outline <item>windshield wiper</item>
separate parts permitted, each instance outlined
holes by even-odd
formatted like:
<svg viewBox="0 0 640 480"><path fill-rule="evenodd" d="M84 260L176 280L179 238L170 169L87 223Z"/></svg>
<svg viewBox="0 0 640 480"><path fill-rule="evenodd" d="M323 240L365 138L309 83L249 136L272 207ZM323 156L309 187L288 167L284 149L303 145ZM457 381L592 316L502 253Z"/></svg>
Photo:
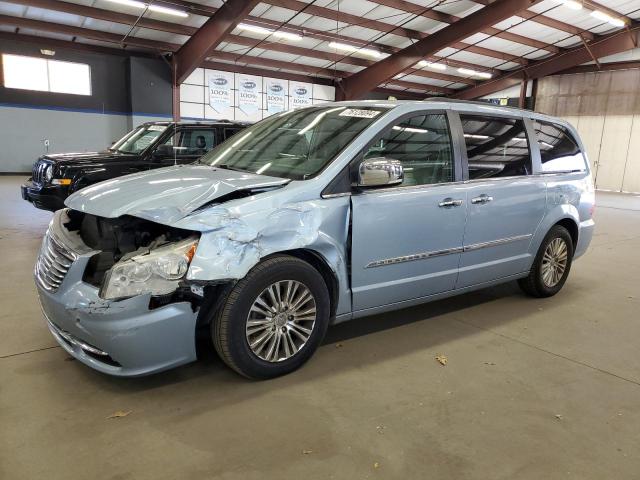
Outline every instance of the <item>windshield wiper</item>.
<svg viewBox="0 0 640 480"><path fill-rule="evenodd" d="M232 167L227 164L222 164L218 165L215 165L214 168L219 168L224 169L241 172L247 172L247 170L245 170L237 168Z"/></svg>

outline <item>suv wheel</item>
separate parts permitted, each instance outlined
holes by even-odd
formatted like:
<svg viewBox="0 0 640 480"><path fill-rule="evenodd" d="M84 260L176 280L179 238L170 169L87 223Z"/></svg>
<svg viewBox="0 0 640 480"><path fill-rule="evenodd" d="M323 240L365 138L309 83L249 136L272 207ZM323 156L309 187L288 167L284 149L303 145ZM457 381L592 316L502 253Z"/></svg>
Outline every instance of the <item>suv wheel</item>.
<svg viewBox="0 0 640 480"><path fill-rule="evenodd" d="M330 303L327 287L321 274L309 264L295 257L280 255L261 262L234 286L212 323L212 339L217 352L226 364L244 376L256 379L265 379L287 374L297 369L309 359L318 347L327 330L330 313Z"/></svg>
<svg viewBox="0 0 640 480"><path fill-rule="evenodd" d="M559 292L567 279L571 266L574 252L572 238L567 229L559 225L555 225L548 233L541 244L529 274L526 278L518 280L520 287L528 294L537 297L550 297Z"/></svg>

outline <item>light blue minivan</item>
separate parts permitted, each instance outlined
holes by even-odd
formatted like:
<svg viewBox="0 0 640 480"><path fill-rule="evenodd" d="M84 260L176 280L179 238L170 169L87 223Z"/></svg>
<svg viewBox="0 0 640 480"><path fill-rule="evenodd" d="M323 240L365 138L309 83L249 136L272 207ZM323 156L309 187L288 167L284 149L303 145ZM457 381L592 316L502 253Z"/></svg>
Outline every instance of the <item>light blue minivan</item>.
<svg viewBox="0 0 640 480"><path fill-rule="evenodd" d="M585 252L593 235L594 188L584 148L574 128L564 121L531 112L473 102L429 100L418 102L365 101L330 103L276 114L256 124L210 151L195 164L181 165L130 175L91 186L72 195L51 222L34 271L42 308L53 336L67 352L91 367L112 375L135 376L160 371L196 360L196 339L203 331L224 361L233 369L249 378L268 378L292 372L312 356L330 324L434 300L515 279L533 297L554 296L565 283L573 260Z"/></svg>

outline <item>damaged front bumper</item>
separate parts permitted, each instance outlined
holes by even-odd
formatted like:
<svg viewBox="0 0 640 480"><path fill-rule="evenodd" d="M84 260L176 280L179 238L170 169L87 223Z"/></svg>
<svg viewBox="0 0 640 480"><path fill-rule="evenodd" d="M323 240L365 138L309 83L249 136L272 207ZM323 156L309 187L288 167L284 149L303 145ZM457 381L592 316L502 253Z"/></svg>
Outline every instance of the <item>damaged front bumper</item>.
<svg viewBox="0 0 640 480"><path fill-rule="evenodd" d="M48 235L52 235L73 253L74 258L59 285L52 289L40 280L36 271L36 285L43 312L54 338L71 355L83 363L101 372L119 376L140 376L168 369L196 360L195 334L197 314L189 301L177 302L153 309L149 309L151 294L146 294L126 299L113 301L99 298L99 289L81 280L89 259L97 252L82 247L76 239L71 238L62 224L63 210L54 215ZM42 248L48 245L46 237Z"/></svg>

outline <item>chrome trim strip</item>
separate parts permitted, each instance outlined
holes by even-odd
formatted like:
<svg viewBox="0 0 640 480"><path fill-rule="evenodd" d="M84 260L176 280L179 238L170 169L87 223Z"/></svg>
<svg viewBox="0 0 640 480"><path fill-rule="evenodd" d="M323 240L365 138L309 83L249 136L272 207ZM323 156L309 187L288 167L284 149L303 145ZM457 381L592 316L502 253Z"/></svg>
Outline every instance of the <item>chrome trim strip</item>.
<svg viewBox="0 0 640 480"><path fill-rule="evenodd" d="M370 262L363 268L370 268L414 261L426 259L441 256L463 252L463 247L456 247L454 248L446 249L435 251L425 252L380 260Z"/></svg>
<svg viewBox="0 0 640 480"><path fill-rule="evenodd" d="M510 237L469 245L464 247L464 252L477 250L505 244L527 239L527 238L531 238L532 234L526 234Z"/></svg>
<svg viewBox="0 0 640 480"><path fill-rule="evenodd" d="M72 335L65 331L59 328L49 320L45 314L49 327L63 339L69 343L80 348L85 351L101 356L109 356L109 354L90 345L78 339Z"/></svg>
<svg viewBox="0 0 640 480"><path fill-rule="evenodd" d="M499 239L486 242L478 243L462 247L457 247L435 251L425 252L409 255L389 258L370 262L364 268L371 268L426 259L446 255L460 253L482 249L514 242L530 238L533 234L526 234Z"/></svg>

